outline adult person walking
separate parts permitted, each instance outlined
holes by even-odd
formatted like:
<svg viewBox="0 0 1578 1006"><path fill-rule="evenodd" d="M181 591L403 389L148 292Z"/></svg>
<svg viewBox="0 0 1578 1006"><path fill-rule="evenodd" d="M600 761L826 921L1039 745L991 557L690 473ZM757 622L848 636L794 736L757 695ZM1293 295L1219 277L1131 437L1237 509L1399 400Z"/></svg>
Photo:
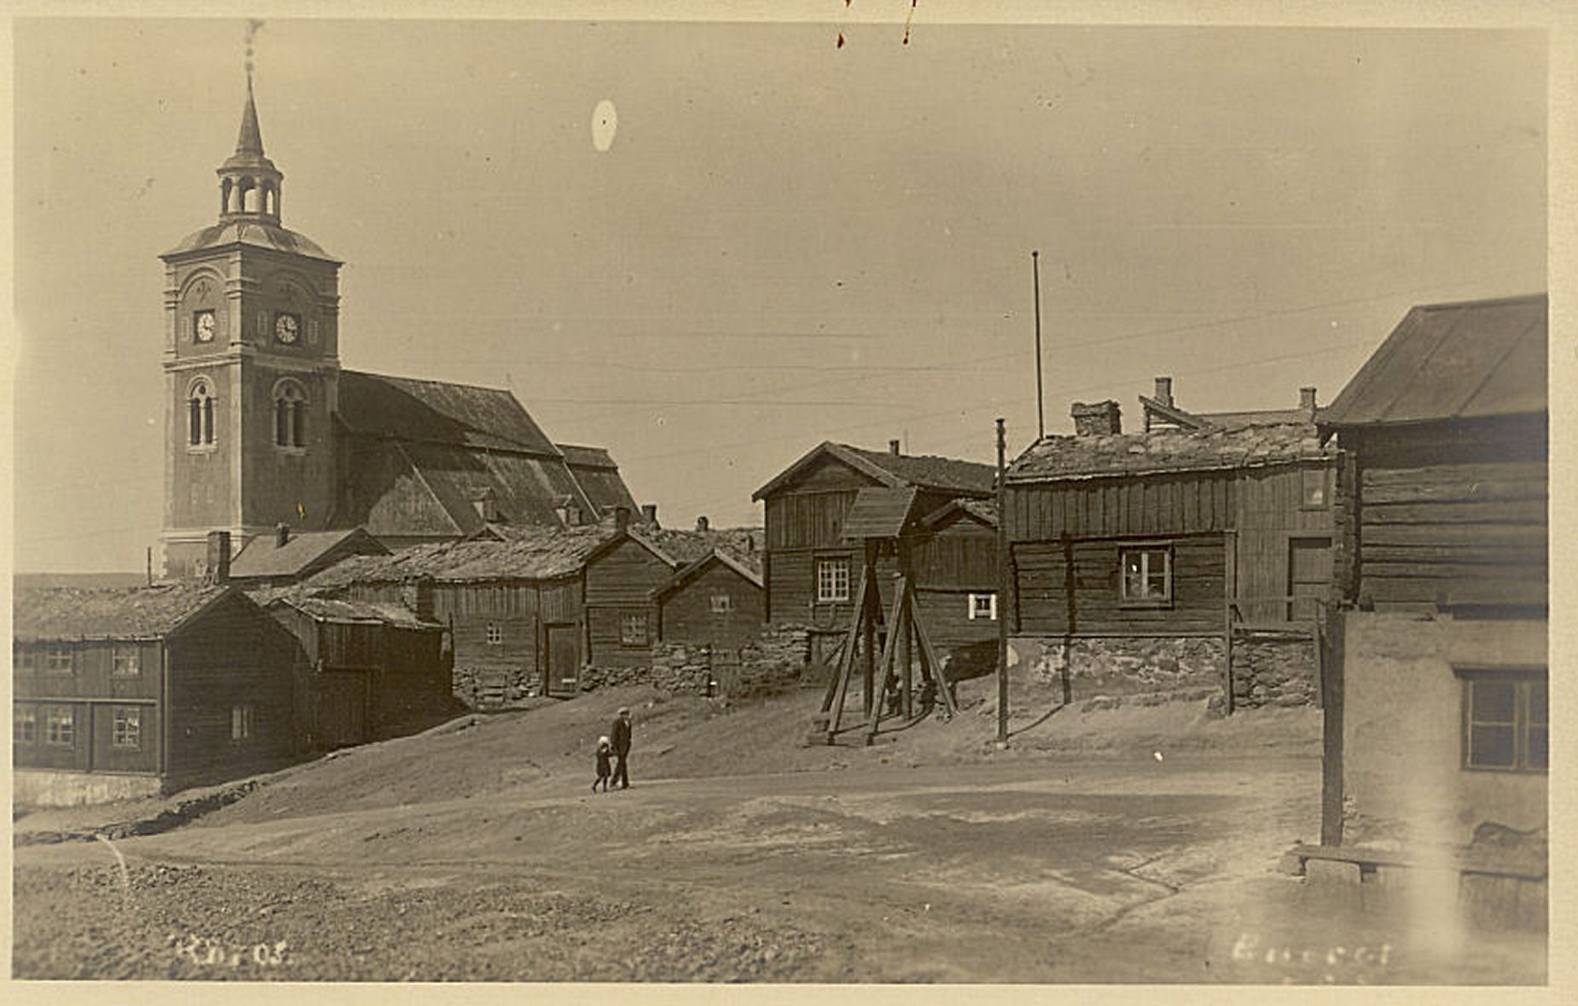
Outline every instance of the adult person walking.
<svg viewBox="0 0 1578 1006"><path fill-rule="evenodd" d="M628 759L631 746L632 734L631 714L629 707L621 707L610 731L613 752L616 759L612 780L617 783L621 789L629 789L628 766Z"/></svg>

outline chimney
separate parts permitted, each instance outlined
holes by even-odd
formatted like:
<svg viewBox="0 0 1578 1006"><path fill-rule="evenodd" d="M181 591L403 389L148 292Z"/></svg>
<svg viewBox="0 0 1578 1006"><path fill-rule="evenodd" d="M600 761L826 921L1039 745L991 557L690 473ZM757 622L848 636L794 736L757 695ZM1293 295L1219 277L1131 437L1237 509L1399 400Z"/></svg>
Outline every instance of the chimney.
<svg viewBox="0 0 1578 1006"><path fill-rule="evenodd" d="M1300 388L1300 409L1308 413L1313 417L1317 409L1317 388L1310 386Z"/></svg>
<svg viewBox="0 0 1578 1006"><path fill-rule="evenodd" d="M1155 380L1155 392L1152 398L1169 407L1173 407L1172 388L1172 378L1168 376L1157 376Z"/></svg>
<svg viewBox="0 0 1578 1006"><path fill-rule="evenodd" d="M1071 414L1075 424L1076 435L1081 436L1121 434L1121 412L1119 404L1111 399L1102 402L1091 404L1077 402L1072 405Z"/></svg>
<svg viewBox="0 0 1578 1006"><path fill-rule="evenodd" d="M275 544L276 548L285 546L289 540L290 532L289 525L284 523L277 523L275 529Z"/></svg>
<svg viewBox="0 0 1578 1006"><path fill-rule="evenodd" d="M641 508L643 523L656 528L657 525L657 505L650 503L648 504L643 504Z"/></svg>
<svg viewBox="0 0 1578 1006"><path fill-rule="evenodd" d="M630 521L631 513L630 508L623 506L618 506L614 508L614 525L617 531L623 532L628 529Z"/></svg>
<svg viewBox="0 0 1578 1006"><path fill-rule="evenodd" d="M225 530L212 530L207 533L206 566L207 576L214 584L225 584L229 581L231 553L229 532Z"/></svg>
<svg viewBox="0 0 1578 1006"><path fill-rule="evenodd" d="M417 617L425 621L435 620L433 590L433 579L429 577L419 577L405 580L401 584L401 602Z"/></svg>
<svg viewBox="0 0 1578 1006"><path fill-rule="evenodd" d="M901 441L897 439L891 439L889 442L889 454L896 456L900 455L900 451Z"/></svg>
<svg viewBox="0 0 1578 1006"><path fill-rule="evenodd" d="M709 519L704 515L699 515L696 520L696 531L706 533L709 529Z"/></svg>

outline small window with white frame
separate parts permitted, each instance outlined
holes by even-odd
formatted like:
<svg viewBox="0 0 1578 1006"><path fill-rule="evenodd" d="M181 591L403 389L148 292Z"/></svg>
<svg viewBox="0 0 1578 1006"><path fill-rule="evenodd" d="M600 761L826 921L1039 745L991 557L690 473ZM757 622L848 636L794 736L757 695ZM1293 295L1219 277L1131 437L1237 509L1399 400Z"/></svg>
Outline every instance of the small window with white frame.
<svg viewBox="0 0 1578 1006"><path fill-rule="evenodd" d="M496 623L489 623L486 627L486 641L488 645L498 646L503 644L504 638L503 627Z"/></svg>
<svg viewBox="0 0 1578 1006"><path fill-rule="evenodd" d="M71 646L57 644L48 646L44 651L44 661L43 668L46 673L68 675L74 673L74 654Z"/></svg>
<svg viewBox="0 0 1578 1006"><path fill-rule="evenodd" d="M46 743L59 746L73 746L75 742L75 727L76 723L75 710L71 705L49 706L46 713Z"/></svg>
<svg viewBox="0 0 1578 1006"><path fill-rule="evenodd" d="M231 728L231 740L238 743L249 739L253 736L254 726L254 706L250 704L237 704L232 707Z"/></svg>
<svg viewBox="0 0 1578 1006"><path fill-rule="evenodd" d="M710 610L712 613L723 614L729 613L733 611L733 599L731 594L713 594L710 598Z"/></svg>
<svg viewBox="0 0 1578 1006"><path fill-rule="evenodd" d="M648 619L647 614L643 612L625 613L621 616L620 629L620 641L623 646L647 646L649 640Z"/></svg>
<svg viewBox="0 0 1578 1006"><path fill-rule="evenodd" d="M38 738L36 707L30 704L18 703L13 706L13 744L35 744Z"/></svg>
<svg viewBox="0 0 1578 1006"><path fill-rule="evenodd" d="M138 677L141 672L140 649L137 643L117 643L113 645L112 658L112 676L119 677Z"/></svg>
<svg viewBox="0 0 1578 1006"><path fill-rule="evenodd" d="M116 748L129 749L139 749L141 745L142 710L137 707L118 707L114 710L113 721L112 746Z"/></svg>
<svg viewBox="0 0 1578 1006"><path fill-rule="evenodd" d="M1301 473L1301 509L1321 509L1329 506L1329 474L1326 468L1304 468Z"/></svg>
<svg viewBox="0 0 1578 1006"><path fill-rule="evenodd" d="M968 620L988 620L995 621L998 617L996 593L970 593L968 597Z"/></svg>
<svg viewBox="0 0 1578 1006"><path fill-rule="evenodd" d="M817 560L817 590L816 597L818 603L829 603L846 602L850 600L850 560L846 557L825 557Z"/></svg>
<svg viewBox="0 0 1578 1006"><path fill-rule="evenodd" d="M1128 546L1120 549L1120 601L1125 604L1145 606L1170 604L1173 596L1172 589L1171 548L1165 544Z"/></svg>

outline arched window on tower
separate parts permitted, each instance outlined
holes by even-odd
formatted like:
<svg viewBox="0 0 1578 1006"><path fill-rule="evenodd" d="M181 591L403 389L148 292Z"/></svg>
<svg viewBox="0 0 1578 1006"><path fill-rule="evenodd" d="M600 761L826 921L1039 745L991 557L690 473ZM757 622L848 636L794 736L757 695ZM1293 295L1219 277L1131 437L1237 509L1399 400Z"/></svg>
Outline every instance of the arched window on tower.
<svg viewBox="0 0 1578 1006"><path fill-rule="evenodd" d="M188 406L189 446L198 446L211 445L215 442L214 433L214 402L208 383L204 378L193 382L189 392Z"/></svg>
<svg viewBox="0 0 1578 1006"><path fill-rule="evenodd" d="M281 447L306 448L306 412L307 402L305 394L296 382L284 379L276 385L274 392L275 444Z"/></svg>

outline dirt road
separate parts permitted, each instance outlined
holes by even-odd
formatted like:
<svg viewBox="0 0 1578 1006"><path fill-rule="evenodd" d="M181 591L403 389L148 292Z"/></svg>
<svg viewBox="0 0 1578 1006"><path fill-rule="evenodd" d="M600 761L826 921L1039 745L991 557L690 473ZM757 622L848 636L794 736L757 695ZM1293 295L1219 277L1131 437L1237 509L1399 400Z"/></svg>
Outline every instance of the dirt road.
<svg viewBox="0 0 1578 1006"><path fill-rule="evenodd" d="M1280 850L1317 832L1318 761L1218 758L1089 761L1010 760L995 764L909 767L872 763L840 771L645 781L625 792L594 796L570 777L551 775L447 799L305 813L249 797L200 826L116 843L70 843L17 850L15 967L18 977L157 977L392 980L1015 981L1393 982L1541 980L1544 944L1516 940L1453 964L1396 921L1347 915L1340 904L1310 916L1310 890L1273 870ZM126 857L124 879L112 851Z"/></svg>

